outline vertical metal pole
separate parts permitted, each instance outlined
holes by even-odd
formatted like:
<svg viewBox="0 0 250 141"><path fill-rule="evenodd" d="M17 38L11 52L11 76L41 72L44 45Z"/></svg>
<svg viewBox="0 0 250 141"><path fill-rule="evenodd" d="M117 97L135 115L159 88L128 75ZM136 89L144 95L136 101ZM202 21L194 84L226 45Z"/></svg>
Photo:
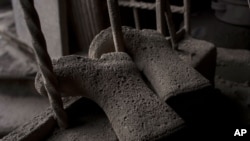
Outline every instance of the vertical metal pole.
<svg viewBox="0 0 250 141"><path fill-rule="evenodd" d="M172 14L169 0L166 0L166 2L165 15L168 27L169 32L171 37L171 41L172 47L173 49L177 49L177 45L178 45L176 42L176 32L172 17Z"/></svg>
<svg viewBox="0 0 250 141"><path fill-rule="evenodd" d="M139 16L138 9L137 8L133 8L133 12L135 25L136 29L139 29L137 30L141 29L140 24ZM131 2L135 2L137 0L131 0Z"/></svg>
<svg viewBox="0 0 250 141"><path fill-rule="evenodd" d="M184 3L184 27L186 31L187 34L190 34L190 0L184 0L183 5Z"/></svg>
<svg viewBox="0 0 250 141"><path fill-rule="evenodd" d="M165 10L166 2L165 0L156 0L156 21L157 31L161 33L165 36L166 36L166 31L165 18L164 14Z"/></svg>
<svg viewBox="0 0 250 141"><path fill-rule="evenodd" d="M125 45L122 31L121 24L120 13L119 11L118 0L107 0L108 9L109 13L110 22L112 30L112 32L114 43L115 48L116 52L120 52L124 51Z"/></svg>

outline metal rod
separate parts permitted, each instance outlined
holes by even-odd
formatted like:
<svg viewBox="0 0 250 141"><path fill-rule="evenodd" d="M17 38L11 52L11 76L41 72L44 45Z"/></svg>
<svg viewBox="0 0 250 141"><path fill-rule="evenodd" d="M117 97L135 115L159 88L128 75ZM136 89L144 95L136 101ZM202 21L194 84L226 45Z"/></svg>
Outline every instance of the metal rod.
<svg viewBox="0 0 250 141"><path fill-rule="evenodd" d="M67 116L63 108L63 105L62 100L59 93L57 79L53 72L53 68L51 60L49 55L47 51L47 47L46 43L45 38L42 32L39 18L38 14L35 8L34 9L34 4L33 0L20 0L20 3L24 12L25 20L29 31L31 35L33 45L37 63L38 64L38 68L42 76L45 88L51 105L54 111L55 116L57 120L58 125L62 128L67 128Z"/></svg>
<svg viewBox="0 0 250 141"><path fill-rule="evenodd" d="M164 12L165 14L165 8L166 4L164 3L167 1L163 0L156 0L156 19L157 31L161 33L165 36L166 36L166 28L165 21L165 17Z"/></svg>
<svg viewBox="0 0 250 141"><path fill-rule="evenodd" d="M144 2L130 1L119 1L119 6L133 8L141 9L146 10L155 10L155 3Z"/></svg>
<svg viewBox="0 0 250 141"><path fill-rule="evenodd" d="M134 8L145 10L155 10L155 3L144 2L130 1L118 1L119 6L123 7ZM171 5L171 9L172 13L176 13L183 14L184 12L184 7L182 6L177 6Z"/></svg>
<svg viewBox="0 0 250 141"><path fill-rule="evenodd" d="M178 45L176 42L176 32L172 17L172 14L169 0L166 0L165 3L166 4L165 11L165 15L168 27L169 32L171 37L171 41L172 47L173 49L177 49L177 45Z"/></svg>
<svg viewBox="0 0 250 141"><path fill-rule="evenodd" d="M114 43L115 48L116 52L120 52L124 51L125 46L122 30L121 25L121 21L119 9L118 4L118 0L107 0L108 9L109 13L110 22L112 30L112 32Z"/></svg>
<svg viewBox="0 0 250 141"><path fill-rule="evenodd" d="M182 40L185 35L185 30L186 29L183 28L179 29L176 33L176 40L175 40L177 44L180 40ZM166 37L167 40L171 40L171 37ZM178 49L178 48L177 47L177 49Z"/></svg>
<svg viewBox="0 0 250 141"><path fill-rule="evenodd" d="M184 3L184 26L186 30L186 33L189 34L190 34L190 0L184 0L183 5Z"/></svg>
<svg viewBox="0 0 250 141"><path fill-rule="evenodd" d="M170 5L171 9L171 12L174 13L184 14L184 7L182 6L178 6Z"/></svg>
<svg viewBox="0 0 250 141"><path fill-rule="evenodd" d="M137 8L133 8L133 12L135 24L136 29L140 30L139 29L141 28L140 25L139 15L138 10ZM131 0L131 2L136 2L136 0Z"/></svg>

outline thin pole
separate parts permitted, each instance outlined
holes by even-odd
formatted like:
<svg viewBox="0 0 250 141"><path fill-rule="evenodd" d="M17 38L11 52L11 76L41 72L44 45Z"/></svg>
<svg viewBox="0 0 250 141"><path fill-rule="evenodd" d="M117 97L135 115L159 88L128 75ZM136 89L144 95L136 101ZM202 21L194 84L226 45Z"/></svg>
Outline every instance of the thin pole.
<svg viewBox="0 0 250 141"><path fill-rule="evenodd" d="M49 101L51 105L53 110L59 126L62 128L67 128L68 124L67 123L67 116L63 108L63 105L62 100L59 93L57 79L53 72L53 68L51 60L49 55L47 51L47 47L46 43L45 38L42 32L39 18L38 14L34 6L34 4L33 0L20 0L20 3L24 12L25 20L29 31L31 35L33 45L37 63L38 64L38 68L42 76L45 89L46 90L43 95L48 95Z"/></svg>
<svg viewBox="0 0 250 141"><path fill-rule="evenodd" d="M164 0L156 0L156 17L157 31L161 33L165 36L166 36L166 32L165 19L164 15L165 11L165 6L166 6L165 2L167 1Z"/></svg>
<svg viewBox="0 0 250 141"><path fill-rule="evenodd" d="M121 22L120 13L118 5L118 0L107 0L108 9L109 13L110 22L112 30L112 32L114 43L115 48L116 52L120 52L124 51L125 46L122 30L121 26Z"/></svg>
<svg viewBox="0 0 250 141"><path fill-rule="evenodd" d="M184 27L186 31L187 34L190 34L190 0L184 0L183 4L184 2Z"/></svg>
<svg viewBox="0 0 250 141"><path fill-rule="evenodd" d="M178 45L176 42L176 32L172 17L171 7L170 4L169 0L166 0L165 5L166 3L165 14L165 15L168 27L169 32L171 37L171 41L172 47L173 49L177 49L177 45Z"/></svg>
<svg viewBox="0 0 250 141"><path fill-rule="evenodd" d="M140 24L139 16L138 9L137 8L133 8L133 12L135 24L136 29L139 29L137 30L141 29ZM131 2L136 2L136 0L131 0Z"/></svg>

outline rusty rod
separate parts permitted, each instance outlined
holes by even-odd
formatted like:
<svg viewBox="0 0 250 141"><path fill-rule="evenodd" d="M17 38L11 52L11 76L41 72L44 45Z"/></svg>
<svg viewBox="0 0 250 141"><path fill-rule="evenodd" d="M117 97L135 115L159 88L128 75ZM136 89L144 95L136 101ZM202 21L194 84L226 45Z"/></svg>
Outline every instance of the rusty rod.
<svg viewBox="0 0 250 141"><path fill-rule="evenodd" d="M39 71L41 72L43 80L47 95L48 95L49 101L53 109L57 122L61 129L62 128L67 128L67 116L63 108L63 105L62 100L59 93L57 79L53 72L53 68L51 60L49 55L47 51L47 47L46 43L45 38L42 32L39 18L38 14L34 6L34 1L32 0L20 0L20 3L22 8L24 12L24 17L29 31L31 35L33 47L37 62Z"/></svg>

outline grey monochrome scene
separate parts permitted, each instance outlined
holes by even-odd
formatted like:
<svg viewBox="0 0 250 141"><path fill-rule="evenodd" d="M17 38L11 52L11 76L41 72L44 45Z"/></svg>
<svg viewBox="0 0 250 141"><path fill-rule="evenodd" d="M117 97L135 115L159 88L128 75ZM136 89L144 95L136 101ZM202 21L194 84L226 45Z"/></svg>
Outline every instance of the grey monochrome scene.
<svg viewBox="0 0 250 141"><path fill-rule="evenodd" d="M244 0L84 0L0 0L0 141L161 141L219 139L243 140L250 141L250 0Z"/></svg>

